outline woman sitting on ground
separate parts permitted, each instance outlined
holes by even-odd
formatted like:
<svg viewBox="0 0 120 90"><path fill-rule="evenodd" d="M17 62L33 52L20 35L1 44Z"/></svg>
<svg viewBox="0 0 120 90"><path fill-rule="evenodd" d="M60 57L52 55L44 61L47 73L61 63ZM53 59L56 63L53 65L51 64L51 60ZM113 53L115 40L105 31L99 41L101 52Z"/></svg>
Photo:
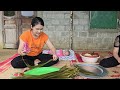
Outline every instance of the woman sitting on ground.
<svg viewBox="0 0 120 90"><path fill-rule="evenodd" d="M13 68L23 68L23 69L22 73L23 72L29 69L26 65L25 62L30 65L33 66L35 65L44 63L52 59L53 60L43 66L49 67L47 66L51 66L57 63L59 60L56 54L56 49L53 45L49 39L48 35L44 33L43 27L44 29L44 23L43 19L39 17L35 17L34 19L33 17L31 24L31 28L21 34L19 38L20 44L19 43L18 54L21 55L15 58L11 61L11 64ZM42 55L42 51L45 44L47 45L52 52L53 53L52 55L48 54L49 55L43 54ZM26 49L24 52L24 46L26 42L28 45L29 50L26 53Z"/></svg>
<svg viewBox="0 0 120 90"><path fill-rule="evenodd" d="M119 35L115 38L113 52L113 56L105 58L104 59L100 61L99 65L100 65L106 68L117 66L119 66L120 64L120 35Z"/></svg>

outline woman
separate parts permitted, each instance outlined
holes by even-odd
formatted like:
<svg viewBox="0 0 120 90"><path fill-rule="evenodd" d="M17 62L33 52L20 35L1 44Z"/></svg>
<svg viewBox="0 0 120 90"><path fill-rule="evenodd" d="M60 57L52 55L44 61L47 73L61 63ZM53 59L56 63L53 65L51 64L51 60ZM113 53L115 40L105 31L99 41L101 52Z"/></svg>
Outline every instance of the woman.
<svg viewBox="0 0 120 90"><path fill-rule="evenodd" d="M104 67L109 68L110 67L119 66L120 62L120 35L119 35L115 38L113 52L113 56L106 58L105 58L102 60L101 60L99 64Z"/></svg>
<svg viewBox="0 0 120 90"><path fill-rule="evenodd" d="M43 66L50 66L55 64L59 61L57 56L56 54L56 50L52 43L50 41L48 37L48 35L43 32L44 24L44 23L43 19L39 17L36 17L32 19L31 24L31 29L28 30L21 34L20 38L19 36L19 41L20 41L18 49L18 54L21 55L15 58L11 61L11 66L12 64L13 68L24 68L22 72L25 72L23 71L30 69L26 66L25 61L28 64L32 66L39 64L44 63L51 59L53 59L53 60ZM51 51L52 51L53 55L46 54L42 54L42 50L45 44L48 46ZM30 51L24 51L24 46L27 42L29 50ZM25 62L23 61L24 58Z"/></svg>

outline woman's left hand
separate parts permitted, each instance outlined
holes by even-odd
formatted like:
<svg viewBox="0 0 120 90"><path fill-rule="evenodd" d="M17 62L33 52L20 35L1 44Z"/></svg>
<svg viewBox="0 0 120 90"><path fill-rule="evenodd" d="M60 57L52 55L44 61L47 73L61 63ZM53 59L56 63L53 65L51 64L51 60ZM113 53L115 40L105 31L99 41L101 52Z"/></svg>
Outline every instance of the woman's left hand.
<svg viewBox="0 0 120 90"><path fill-rule="evenodd" d="M56 54L53 54L53 61L56 61L58 58Z"/></svg>

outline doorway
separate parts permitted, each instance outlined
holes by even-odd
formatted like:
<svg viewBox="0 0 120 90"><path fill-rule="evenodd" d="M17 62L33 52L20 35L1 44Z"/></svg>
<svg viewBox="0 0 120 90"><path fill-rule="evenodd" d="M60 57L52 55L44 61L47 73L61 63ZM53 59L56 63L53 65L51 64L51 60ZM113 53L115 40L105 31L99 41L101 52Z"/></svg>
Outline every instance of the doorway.
<svg viewBox="0 0 120 90"><path fill-rule="evenodd" d="M18 48L19 42L19 36L25 31L29 28L30 28L32 17L33 19L36 15L37 17L37 15L36 11L3 11L3 32L2 30L3 34L3 48Z"/></svg>

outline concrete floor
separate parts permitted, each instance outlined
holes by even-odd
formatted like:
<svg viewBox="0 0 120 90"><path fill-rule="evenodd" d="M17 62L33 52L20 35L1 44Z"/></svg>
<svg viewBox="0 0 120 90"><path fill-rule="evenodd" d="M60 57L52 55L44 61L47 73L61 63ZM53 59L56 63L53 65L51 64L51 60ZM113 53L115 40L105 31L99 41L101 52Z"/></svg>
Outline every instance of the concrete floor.
<svg viewBox="0 0 120 90"><path fill-rule="evenodd" d="M17 49L0 49L0 61L3 61L14 55L16 52L17 54Z"/></svg>

